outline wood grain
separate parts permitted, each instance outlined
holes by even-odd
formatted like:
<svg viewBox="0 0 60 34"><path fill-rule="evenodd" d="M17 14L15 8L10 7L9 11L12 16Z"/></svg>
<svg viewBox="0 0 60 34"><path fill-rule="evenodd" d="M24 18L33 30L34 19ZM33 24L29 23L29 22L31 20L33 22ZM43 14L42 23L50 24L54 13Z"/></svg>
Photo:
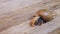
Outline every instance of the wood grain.
<svg viewBox="0 0 60 34"><path fill-rule="evenodd" d="M32 1L32 0L29 2L27 0L25 0L26 2L23 1L21 2L21 0L20 0L20 4L18 3L18 0L15 1L15 0L14 1L11 1L6 3L2 3L0 4L0 31L6 30L4 30L9 28L11 27L19 24L27 20L30 19L34 11L34 12L39 9L39 6L45 6L42 4L42 5L40 5L40 3L38 3L37 1ZM23 3L23 6L21 5L22 2L25 2ZM34 3L36 2L36 4L33 4ZM14 4L16 2L17 4ZM28 4L26 4L28 2ZM30 3L31 1L32 3ZM29 5L31 5L29 6ZM18 6L20 6L18 7ZM23 8L23 7L25 7ZM40 7L40 8L42 8ZM28 16L30 16L28 17ZM13 3L12 2L13 2ZM30 3L30 4L29 3ZM18 4L18 5L17 4ZM32 4L33 4L33 5ZM37 9L38 8L38 9ZM31 15L31 16L30 15ZM26 18L27 17L27 18Z"/></svg>
<svg viewBox="0 0 60 34"><path fill-rule="evenodd" d="M38 27L36 26L36 27L30 27L29 22L32 16L33 16L34 12L38 11L39 9L49 9L50 8L51 9L50 7L52 7L55 6L56 4L60 3L60 1L59 0L57 1L57 0L56 1L55 0L51 0L51 1L47 0L47 1L44 1L44 0L0 0L0 34L24 34L24 33L27 33L27 34L37 34L38 33L38 34L41 33L41 34L47 33L56 29L59 28L59 25L60 23L59 23L59 19L60 19L60 12L59 12L60 10L59 10L60 8L59 8L55 10L58 13L58 17L56 19L48 23L41 26L38 26ZM58 22L57 24L56 22ZM52 28L51 30L50 28ZM48 2L50 2L48 3ZM55 24L53 25L53 24ZM56 28L54 29L54 28ZM47 29L49 29L47 30ZM43 33L43 32L45 32ZM60 6L60 5L59 5ZM52 25L52 26L51 25ZM48 30L49 30L49 31ZM45 31L46 31L46 32ZM47 32L48 31L48 32Z"/></svg>
<svg viewBox="0 0 60 34"><path fill-rule="evenodd" d="M60 34L60 28L57 29L47 34Z"/></svg>

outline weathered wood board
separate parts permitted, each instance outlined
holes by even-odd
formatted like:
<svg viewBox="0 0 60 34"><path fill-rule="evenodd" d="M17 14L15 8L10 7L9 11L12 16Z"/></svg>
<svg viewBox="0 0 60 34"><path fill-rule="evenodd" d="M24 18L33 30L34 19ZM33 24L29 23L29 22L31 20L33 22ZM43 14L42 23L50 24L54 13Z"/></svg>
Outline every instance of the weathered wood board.
<svg viewBox="0 0 60 34"><path fill-rule="evenodd" d="M60 4L60 0L0 0L0 34L27 34L25 33L30 34L38 34L36 33L41 34L47 34L47 33L52 31L58 28L60 28L60 22L59 24L60 20L59 22L60 16L60 11L59 13L60 9L60 7L59 9L60 5L59 4ZM40 9L49 9L50 7L50 9L54 8L52 9L58 13L58 16L52 21L48 23L41 25L43 26L30 27L29 22L34 13L35 12L39 10ZM53 6L58 5L59 5L59 6L55 7ZM54 9L55 8L57 9ZM58 22L58 23L57 24L57 22Z"/></svg>

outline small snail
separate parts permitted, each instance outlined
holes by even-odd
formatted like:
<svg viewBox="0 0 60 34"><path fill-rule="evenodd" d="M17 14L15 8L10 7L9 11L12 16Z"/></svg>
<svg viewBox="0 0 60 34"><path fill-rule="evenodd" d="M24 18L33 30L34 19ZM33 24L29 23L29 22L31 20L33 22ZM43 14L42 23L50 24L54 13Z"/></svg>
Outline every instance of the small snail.
<svg viewBox="0 0 60 34"><path fill-rule="evenodd" d="M42 10L37 11L33 17L30 23L31 26L39 25L43 25L42 24L47 22L55 18L56 17L56 13L52 11L50 11L46 9L42 9Z"/></svg>

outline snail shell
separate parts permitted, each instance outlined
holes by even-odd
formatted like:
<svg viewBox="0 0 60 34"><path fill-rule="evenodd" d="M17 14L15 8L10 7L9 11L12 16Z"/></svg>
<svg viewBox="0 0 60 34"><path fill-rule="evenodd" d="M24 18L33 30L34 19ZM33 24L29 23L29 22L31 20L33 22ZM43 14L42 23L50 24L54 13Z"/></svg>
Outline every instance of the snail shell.
<svg viewBox="0 0 60 34"><path fill-rule="evenodd" d="M45 20L43 21L49 21L55 18L56 17L56 13L52 11L50 11L46 9L41 9L43 10L39 10L39 11L35 13L38 15L43 19Z"/></svg>
<svg viewBox="0 0 60 34"><path fill-rule="evenodd" d="M56 13L52 11L46 9L42 9L42 10L37 11L34 16L30 23L31 26L40 25L43 23L47 22L55 18L56 17ZM40 21L39 22L39 20L40 20Z"/></svg>

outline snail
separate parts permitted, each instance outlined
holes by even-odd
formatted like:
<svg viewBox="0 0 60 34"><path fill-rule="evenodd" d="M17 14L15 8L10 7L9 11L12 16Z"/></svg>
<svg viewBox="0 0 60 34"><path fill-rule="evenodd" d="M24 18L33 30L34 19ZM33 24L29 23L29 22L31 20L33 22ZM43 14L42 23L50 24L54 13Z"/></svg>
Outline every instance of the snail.
<svg viewBox="0 0 60 34"><path fill-rule="evenodd" d="M32 26L39 25L39 26L43 24L44 23L48 23L46 22L50 21L56 17L56 13L52 11L45 9L40 9L42 10L38 10L35 14L30 22L31 27Z"/></svg>

